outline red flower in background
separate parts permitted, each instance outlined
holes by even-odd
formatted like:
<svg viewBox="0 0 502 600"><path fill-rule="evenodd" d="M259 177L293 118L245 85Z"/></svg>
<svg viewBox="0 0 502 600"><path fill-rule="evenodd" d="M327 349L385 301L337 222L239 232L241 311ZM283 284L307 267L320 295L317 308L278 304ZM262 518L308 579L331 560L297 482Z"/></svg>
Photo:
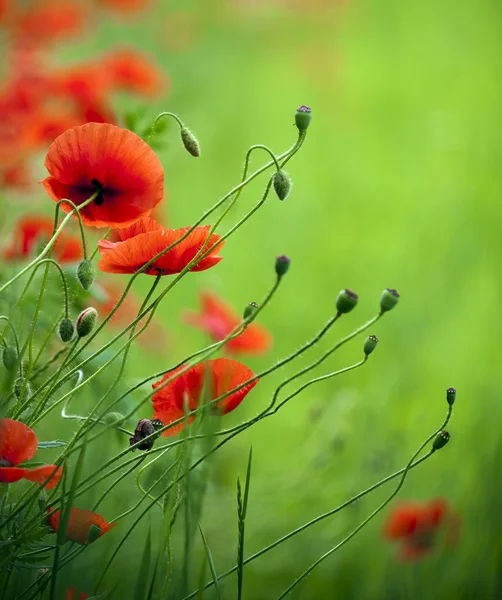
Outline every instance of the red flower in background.
<svg viewBox="0 0 502 600"><path fill-rule="evenodd" d="M65 600L88 600L86 599L90 597L89 596L83 592L80 592L77 597L76 594L76 589L77 588L74 587L67 589L65 595Z"/></svg>
<svg viewBox="0 0 502 600"><path fill-rule="evenodd" d="M116 10L119 12L127 13L139 11L145 8L150 4L151 4L151 0L97 0L101 5L108 8Z"/></svg>
<svg viewBox="0 0 502 600"><path fill-rule="evenodd" d="M113 52L104 57L103 65L109 77L111 85L122 90L140 93L146 96L151 96L158 95L162 90L165 78L162 72L147 58L133 49L121 49Z"/></svg>
<svg viewBox="0 0 502 600"><path fill-rule="evenodd" d="M16 34L23 39L27 39L31 42L37 41L44 44L52 43L61 39L72 37L79 33L83 28L86 16L82 6L75 2L62 0L40 0L36 2L32 2L19 16L16 23Z"/></svg>
<svg viewBox="0 0 502 600"><path fill-rule="evenodd" d="M98 246L102 256L97 267L104 272L112 273L133 274L163 250L184 236L190 228L185 228L174 230L165 228L151 218L144 218L129 227L120 229L115 232L115 238L120 241L100 240ZM158 259L144 271L148 275L156 275L160 272L164 275L179 273L188 265L200 250L208 239L210 226L195 228L187 237ZM215 266L222 258L218 253L224 242L219 243L220 235L212 234L205 250L211 250L209 254L189 270L194 271L203 271Z"/></svg>
<svg viewBox="0 0 502 600"><path fill-rule="evenodd" d="M82 221L87 225L98 227L122 227L133 223L150 212L163 198L164 173L158 157L148 144L131 131L105 123L88 123L69 130L58 137L51 145L46 156L45 165L50 174L42 183L49 196L56 201L66 198L71 200L78 206L98 191L99 193L95 200L81 211ZM62 205L64 212L71 212L71 206Z"/></svg>
<svg viewBox="0 0 502 600"><path fill-rule="evenodd" d="M35 455L38 444L37 438L33 430L26 425L16 420L6 418L0 420L0 483L11 483L23 479L43 485L48 489L55 487L62 476L62 468L54 465L45 465L31 469L18 467L19 463L29 460Z"/></svg>
<svg viewBox="0 0 502 600"><path fill-rule="evenodd" d="M209 291L201 292L201 300L202 310L200 314L189 310L185 314L187 323L206 331L214 341L224 340L242 321L224 301ZM251 353L263 353L271 347L271 337L267 330L258 324L251 323L240 335L225 344L225 349L234 354Z"/></svg>
<svg viewBox="0 0 502 600"><path fill-rule="evenodd" d="M31 257L34 253L37 246L46 243L51 239L53 230L53 219L43 216L34 216L25 216L17 222L14 232L13 239L10 245L3 250L3 258L7 260L23 260ZM53 247L53 255L54 259L61 263L66 263L80 261L83 257L83 251L80 237L70 235L62 232L57 239Z"/></svg>
<svg viewBox="0 0 502 600"><path fill-rule="evenodd" d="M421 558L434 550L439 532L443 529L449 534L449 541L454 542L458 536L458 517L450 508L447 502L442 499L434 499L427 502L402 502L395 507L388 517L384 525L384 535L387 539L401 541L399 553L400 557L405 560L412 560Z"/></svg>
<svg viewBox="0 0 502 600"><path fill-rule="evenodd" d="M211 401L247 382L242 388L212 406L211 412L216 415L226 414L234 410L257 383L258 379L251 381L254 377L253 372L244 365L236 361L224 358L205 361L189 369L155 393L152 398L154 413L153 419L159 419L166 425L184 417L184 403L187 402L188 410L195 410L199 405L202 396L206 403ZM165 374L162 380L152 385L153 389L159 388L166 381L186 367L185 365ZM162 436L173 436L184 428L186 423L182 422L163 432ZM206 383L209 387L206 399L202 393ZM188 423L192 422L195 417L188 418Z"/></svg>
<svg viewBox="0 0 502 600"><path fill-rule="evenodd" d="M66 532L65 539L84 545L89 544L89 531L93 525L100 528L101 532L96 537L100 537L117 525L107 523L102 516L88 510L71 507L70 516ZM49 515L49 521L52 528L56 533L58 531L60 519L60 509Z"/></svg>

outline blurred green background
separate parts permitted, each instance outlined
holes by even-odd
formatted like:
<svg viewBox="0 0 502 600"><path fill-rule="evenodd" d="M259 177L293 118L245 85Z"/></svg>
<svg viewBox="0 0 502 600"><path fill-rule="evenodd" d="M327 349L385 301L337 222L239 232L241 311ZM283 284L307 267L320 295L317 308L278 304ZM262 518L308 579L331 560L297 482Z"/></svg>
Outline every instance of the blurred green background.
<svg viewBox="0 0 502 600"><path fill-rule="evenodd" d="M80 44L67 44L60 60L74 61L126 42L153 56L172 79L168 96L147 106L149 116L166 109L178 113L200 140L203 155L196 161L180 148L173 128L161 153L168 193L167 220L174 227L186 226L238 182L248 146L263 142L279 153L295 142L294 111L301 104L312 106L313 118L303 149L287 167L295 186L285 203L271 195L264 208L225 244L223 262L215 269L186 277L164 302L160 315L169 333L169 347L153 356L137 350L128 367L131 378L142 377L176 362L205 343L204 336L182 324L181 311L197 307L197 291L211 288L240 311L249 301L262 299L272 283L275 255L289 254L293 265L273 303L259 317L274 336L274 348L267 356L242 360L257 372L307 341L333 313L336 294L345 286L359 292L360 303L312 353L262 381L225 423L237 423L264 408L278 383L377 312L380 290L393 286L401 293L400 305L373 328L381 343L364 368L313 387L215 455L201 519L219 573L235 564L237 537L235 486L238 473L243 478L250 444L254 453L246 544L246 556L404 465L416 448L441 422L446 411L445 388L455 386L458 391L448 447L411 473L399 497L410 499L446 498L462 520L459 546L439 550L417 563L403 563L396 559L396 548L381 538L385 511L344 548L324 562L290 596L297 599L500 598L502 546L500 463L502 458L500 390L501 284L501 198L502 12L497 0L444 2L388 0L311 1L190 0L157 3L139 19L119 21L104 19ZM245 568L244 597L249 600L273 600L311 563L350 532L390 491L389 485L348 510L313 527ZM134 583L144 543L144 529L139 530L117 558L108 581L122 581L122 598ZM94 564L101 564L125 530L125 523L91 548L74 564L83 588L92 587ZM331 358L315 375L348 365L360 359L363 339L357 339ZM223 230L259 199L267 180L266 175L247 188ZM204 554L198 536L189 589L196 589ZM221 587L225 598L236 598L236 580L230 576ZM123 97L118 107L135 110L139 101ZM101 513L110 514L122 499L111 499ZM181 561L181 544L174 543L175 560ZM152 281L144 279L137 289L144 292ZM256 152L252 167L266 160Z"/></svg>

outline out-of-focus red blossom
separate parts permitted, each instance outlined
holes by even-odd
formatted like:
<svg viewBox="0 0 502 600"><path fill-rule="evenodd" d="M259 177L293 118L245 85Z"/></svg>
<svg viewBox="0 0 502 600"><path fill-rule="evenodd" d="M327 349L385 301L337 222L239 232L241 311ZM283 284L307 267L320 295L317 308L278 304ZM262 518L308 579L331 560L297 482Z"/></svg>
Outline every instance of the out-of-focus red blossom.
<svg viewBox="0 0 502 600"><path fill-rule="evenodd" d="M66 590L65 595L65 600L86 600L90 597L89 596L83 592L80 592L77 597L76 592L77 594L76 589L75 587L71 587Z"/></svg>
<svg viewBox="0 0 502 600"><path fill-rule="evenodd" d="M136 92L148 96L154 96L159 94L165 87L165 77L160 69L150 60L145 56L132 49L119 49L105 56L103 60L103 66L109 78L109 83L114 87L126 91Z"/></svg>
<svg viewBox="0 0 502 600"><path fill-rule="evenodd" d="M163 250L184 236L190 228L185 228L174 230L164 228L151 218L144 218L139 220L131 226L119 229L115 233L115 238L119 241L99 240L98 246L102 256L97 267L104 272L112 273L133 274ZM211 226L198 226L185 239L151 264L144 272L149 275L156 275L160 273L164 275L179 273L192 261L208 239ZM215 266L223 258L217 254L225 242L220 242L221 236L211 233L206 249L210 251L208 255L193 266L190 271L203 271Z"/></svg>
<svg viewBox="0 0 502 600"><path fill-rule="evenodd" d="M399 557L405 560L413 560L421 558L435 550L438 533L442 530L447 534L447 541L451 546L458 541L459 516L453 512L447 502L442 499L434 499L427 502L402 502L395 507L389 515L384 525L383 534L388 540L400 541Z"/></svg>
<svg viewBox="0 0 502 600"><path fill-rule="evenodd" d="M44 465L32 469L17 467L21 463L31 459L35 455L38 444L37 438L33 430L20 421L5 418L0 420L0 483L10 483L25 479L51 489L57 485L62 475L62 468L55 465Z"/></svg>
<svg viewBox="0 0 502 600"><path fill-rule="evenodd" d="M140 11L146 8L151 4L151 0L98 0L99 4L107 8L115 10L122 13L132 13Z"/></svg>
<svg viewBox="0 0 502 600"><path fill-rule="evenodd" d="M190 411L195 410L202 399L207 403L217 398L243 384L243 387L213 405L211 409L211 415L224 415L235 409L258 382L251 370L240 362L225 358L203 361L181 374L169 383L163 386L165 382L188 366L186 364L165 374L163 378L151 386L155 389L160 388L152 397L154 413L153 419L158 419L167 425L185 416L184 409L185 401ZM183 429L186 423L192 423L195 417L193 416L161 433L164 437L174 435Z"/></svg>
<svg viewBox="0 0 502 600"><path fill-rule="evenodd" d="M89 529L94 525L100 528L101 531L96 538L100 537L117 525L116 523L112 524L106 522L102 516L88 510L71 507L70 516L65 537L66 541L70 540L79 544L84 545L88 544ZM49 515L50 526L57 533L59 527L60 517L60 509Z"/></svg>
<svg viewBox="0 0 502 600"><path fill-rule="evenodd" d="M186 311L185 316L186 322L205 331L216 341L224 340L242 321L228 305L220 298L208 291L203 291L201 295L202 312L198 313L191 311ZM248 353L252 354L265 352L271 345L271 337L267 330L259 324L251 323L239 336L227 342L224 347L227 351L237 354Z"/></svg>
<svg viewBox="0 0 502 600"><path fill-rule="evenodd" d="M53 230L53 220L49 217L33 215L29 215L20 219L16 224L13 237L11 244L4 249L2 255L5 260L23 260L31 257L34 252L37 245L47 242L51 239ZM82 243L80 238L63 232L58 237L53 247L53 257L59 262L64 264L81 260L83 257Z"/></svg>
<svg viewBox="0 0 502 600"><path fill-rule="evenodd" d="M149 214L154 207L161 201L163 196L164 174L162 166L156 154L147 143L131 131L106 123L88 123L67 131L57 138L50 146L44 163L50 175L42 182L46 191L53 200L70 199L78 206L99 191L95 200L80 211L81 218L84 224L95 227L124 227ZM63 204L62 209L66 212L71 212L71 206Z"/></svg>
<svg viewBox="0 0 502 600"><path fill-rule="evenodd" d="M16 35L31 40L36 40L44 44L50 43L74 36L82 30L85 22L85 13L82 6L74 1L56 0L40 0L30 3L18 18L16 25Z"/></svg>

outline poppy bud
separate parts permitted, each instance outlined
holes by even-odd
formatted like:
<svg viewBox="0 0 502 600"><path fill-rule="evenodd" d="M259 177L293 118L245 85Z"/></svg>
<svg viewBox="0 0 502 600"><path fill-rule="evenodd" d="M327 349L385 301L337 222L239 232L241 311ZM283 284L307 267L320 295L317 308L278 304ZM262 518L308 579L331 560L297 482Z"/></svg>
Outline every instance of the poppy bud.
<svg viewBox="0 0 502 600"><path fill-rule="evenodd" d="M253 302L250 302L246 307L244 311L243 318L246 320L255 315L259 308L257 303Z"/></svg>
<svg viewBox="0 0 502 600"><path fill-rule="evenodd" d="M122 424L125 418L123 414L119 412L111 412L106 414L105 414L102 420L103 424L109 425L113 424L117 426Z"/></svg>
<svg viewBox="0 0 502 600"><path fill-rule="evenodd" d="M275 270L278 277L281 277L286 274L289 269L291 259L285 255L281 255L276 258L275 266Z"/></svg>
<svg viewBox="0 0 502 600"><path fill-rule="evenodd" d="M19 377L14 384L14 394L18 400L23 400L31 395L31 386L29 382L23 377ZM24 393L23 391L24 388Z"/></svg>
<svg viewBox="0 0 502 600"><path fill-rule="evenodd" d="M386 288L388 289L384 289L380 297L380 309L382 314L394 308L397 304L399 300L400 296L398 292L394 289Z"/></svg>
<svg viewBox="0 0 502 600"><path fill-rule="evenodd" d="M87 536L87 541L88 543L92 543L98 539L101 535L102 534L102 530L100 526L96 524L93 523L89 528Z"/></svg>
<svg viewBox="0 0 502 600"><path fill-rule="evenodd" d="M77 320L76 326L77 332L78 337L84 337L91 333L96 323L97 318L98 314L95 308L90 307L81 312Z"/></svg>
<svg viewBox="0 0 502 600"><path fill-rule="evenodd" d="M336 308L339 314L344 314L349 313L356 305L358 301L358 295L354 292L348 289L345 289L340 291L337 297L336 302Z"/></svg>
<svg viewBox="0 0 502 600"><path fill-rule="evenodd" d="M363 350L364 348L364 354L367 356L372 353L375 349L378 343L378 341L377 337L373 335L369 335L366 339L364 345Z"/></svg>
<svg viewBox="0 0 502 600"><path fill-rule="evenodd" d="M295 114L295 122L300 132L306 131L311 121L312 116L311 114L311 110L309 107L302 105L297 110Z"/></svg>
<svg viewBox="0 0 502 600"><path fill-rule="evenodd" d="M452 406L454 403L456 399L456 389L452 387L451 387L446 390L446 398L449 405Z"/></svg>
<svg viewBox="0 0 502 600"><path fill-rule="evenodd" d="M200 148L198 140L188 128L184 127L181 130L181 136L182 142L185 148L192 156L196 157L200 157Z"/></svg>
<svg viewBox="0 0 502 600"><path fill-rule="evenodd" d="M71 320L67 318L63 318L60 322L58 331L60 339L64 342L69 342L73 338L74 332L74 326Z"/></svg>
<svg viewBox="0 0 502 600"><path fill-rule="evenodd" d="M3 350L2 358L3 362L5 368L10 371L14 369L17 363L18 359L17 351L15 347L6 345Z"/></svg>
<svg viewBox="0 0 502 600"><path fill-rule="evenodd" d="M451 437L449 433L446 431L440 431L442 432L438 433L433 441L433 450L438 450L444 447L449 441Z"/></svg>
<svg viewBox="0 0 502 600"><path fill-rule="evenodd" d="M84 290L88 290L91 286L94 280L95 276L95 271L94 267L92 263L89 259L83 259L79 264L77 268L77 277L81 285Z"/></svg>
<svg viewBox="0 0 502 600"><path fill-rule="evenodd" d="M275 172L272 178L273 184L274 189L278 197L281 201L286 199L291 189L291 180L288 174L284 171L280 170Z"/></svg>
<svg viewBox="0 0 502 600"><path fill-rule="evenodd" d="M155 433L156 429L152 422L147 419L141 419L138 423L135 429L134 434L130 439L130 446L132 446L151 435L151 434ZM154 437L140 444L131 450L133 451L137 449L144 450L149 450L153 447L154 443Z"/></svg>

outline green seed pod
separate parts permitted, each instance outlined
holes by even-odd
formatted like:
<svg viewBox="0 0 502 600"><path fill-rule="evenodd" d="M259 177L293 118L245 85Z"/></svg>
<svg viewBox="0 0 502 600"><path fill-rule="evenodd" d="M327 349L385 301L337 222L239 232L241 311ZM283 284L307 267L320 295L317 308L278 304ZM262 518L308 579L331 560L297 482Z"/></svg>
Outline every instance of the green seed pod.
<svg viewBox="0 0 502 600"><path fill-rule="evenodd" d="M290 258L284 255L281 255L276 258L275 266L275 270L278 277L281 277L286 274L289 269L291 260Z"/></svg>
<svg viewBox="0 0 502 600"><path fill-rule="evenodd" d="M71 320L67 318L64 318L60 321L58 330L59 336L62 341L66 343L70 341L73 337L74 333L74 326Z"/></svg>
<svg viewBox="0 0 502 600"><path fill-rule="evenodd" d="M295 114L295 122L300 132L304 132L308 127L311 121L312 116L310 108L306 106L302 105L297 110Z"/></svg>
<svg viewBox="0 0 502 600"><path fill-rule="evenodd" d="M30 396L32 391L30 383L23 377L19 377L14 384L14 394L18 400L23 401ZM24 387L24 392L22 391Z"/></svg>
<svg viewBox="0 0 502 600"><path fill-rule="evenodd" d="M94 280L95 276L95 271L94 267L92 263L89 259L83 259L79 264L77 268L77 277L81 285L84 290L88 290L91 286Z"/></svg>
<svg viewBox="0 0 502 600"><path fill-rule="evenodd" d="M393 309L397 304L399 300L400 296L398 292L394 289L386 288L388 289L384 289L380 297L380 309L382 314Z"/></svg>
<svg viewBox="0 0 502 600"><path fill-rule="evenodd" d="M17 350L14 346L10 346L6 345L3 350L2 358L3 362L5 368L10 371L14 370L17 364L18 360Z"/></svg>
<svg viewBox="0 0 502 600"><path fill-rule="evenodd" d="M358 295L354 292L348 289L345 289L340 291L337 297L336 302L336 308L339 314L345 314L350 312L356 305L358 301Z"/></svg>
<svg viewBox="0 0 502 600"><path fill-rule="evenodd" d="M364 354L367 356L372 353L375 349L378 343L378 340L376 336L372 335L371 335L366 338L363 349L364 350Z"/></svg>
<svg viewBox="0 0 502 600"><path fill-rule="evenodd" d="M110 412L105 415L102 419L102 423L106 425L110 425L113 424L117 426L121 425L124 421L125 418L123 414L119 412Z"/></svg>
<svg viewBox="0 0 502 600"><path fill-rule="evenodd" d="M275 172L272 178L273 184L274 189L278 197L281 201L285 200L289 194L292 186L290 176L284 171L280 170Z"/></svg>
<svg viewBox="0 0 502 600"><path fill-rule="evenodd" d="M451 387L446 390L446 398L449 405L452 406L454 403L456 399L456 389L452 387Z"/></svg>
<svg viewBox="0 0 502 600"><path fill-rule="evenodd" d="M95 326L98 314L95 308L90 307L81 312L77 320L76 327L78 337L84 337L91 333Z"/></svg>
<svg viewBox="0 0 502 600"><path fill-rule="evenodd" d="M192 156L196 157L200 157L200 148L198 140L188 128L184 127L180 130L182 142L185 148Z"/></svg>
<svg viewBox="0 0 502 600"><path fill-rule="evenodd" d="M449 441L451 437L449 433L446 431L441 431L435 438L432 445L434 450L438 450L444 447Z"/></svg>
<svg viewBox="0 0 502 600"><path fill-rule="evenodd" d="M91 525L88 531L87 540L88 543L92 543L98 539L101 535L102 534L102 530L100 526L96 524L91 524Z"/></svg>
<svg viewBox="0 0 502 600"><path fill-rule="evenodd" d="M250 302L246 307L244 311L243 317L245 320L255 315L259 308L257 303L253 302Z"/></svg>

